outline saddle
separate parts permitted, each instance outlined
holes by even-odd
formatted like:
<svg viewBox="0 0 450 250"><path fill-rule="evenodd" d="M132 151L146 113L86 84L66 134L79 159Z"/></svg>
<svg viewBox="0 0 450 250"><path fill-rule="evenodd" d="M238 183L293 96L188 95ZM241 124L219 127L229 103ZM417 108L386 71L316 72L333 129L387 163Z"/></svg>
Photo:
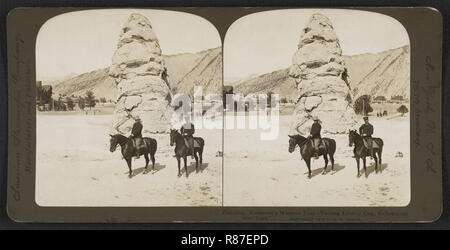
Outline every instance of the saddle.
<svg viewBox="0 0 450 250"><path fill-rule="evenodd" d="M378 148L379 148L379 146L376 141L375 138L370 138L370 140L372 143L372 147L373 149ZM364 146L367 148L369 148L369 139L363 139Z"/></svg>
<svg viewBox="0 0 450 250"><path fill-rule="evenodd" d="M133 139L137 149L140 150L147 147L147 145L143 137L139 138L132 137L132 141Z"/></svg>
<svg viewBox="0 0 450 250"><path fill-rule="evenodd" d="M194 144L194 148L200 148L200 145L195 137L193 137ZM188 138L184 137L186 138L184 138L185 142L186 145L190 145L188 141Z"/></svg>

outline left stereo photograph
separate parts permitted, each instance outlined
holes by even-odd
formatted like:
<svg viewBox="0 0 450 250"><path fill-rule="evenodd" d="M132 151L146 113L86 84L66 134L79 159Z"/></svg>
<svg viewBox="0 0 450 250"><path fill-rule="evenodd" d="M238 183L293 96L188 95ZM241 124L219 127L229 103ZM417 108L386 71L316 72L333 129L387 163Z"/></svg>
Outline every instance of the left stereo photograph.
<svg viewBox="0 0 450 250"><path fill-rule="evenodd" d="M201 17L191 14L174 11L137 9L104 9L68 12L49 19L40 29L36 41L36 173L35 199L38 206L82 206L86 207L117 206L222 206L222 97L222 46L220 36L213 24Z"/></svg>

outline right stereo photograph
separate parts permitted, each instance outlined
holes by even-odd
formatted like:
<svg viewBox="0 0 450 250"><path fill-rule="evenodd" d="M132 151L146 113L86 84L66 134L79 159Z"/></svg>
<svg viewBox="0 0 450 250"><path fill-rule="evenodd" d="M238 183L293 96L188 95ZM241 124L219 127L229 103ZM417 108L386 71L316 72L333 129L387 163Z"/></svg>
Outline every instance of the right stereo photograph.
<svg viewBox="0 0 450 250"><path fill-rule="evenodd" d="M229 27L223 43L224 63L224 86L223 175L223 205L237 207L247 206L382 207L406 207L410 201L410 46L408 33L400 22L389 16L368 11L333 9L287 9L261 12L241 17Z"/></svg>

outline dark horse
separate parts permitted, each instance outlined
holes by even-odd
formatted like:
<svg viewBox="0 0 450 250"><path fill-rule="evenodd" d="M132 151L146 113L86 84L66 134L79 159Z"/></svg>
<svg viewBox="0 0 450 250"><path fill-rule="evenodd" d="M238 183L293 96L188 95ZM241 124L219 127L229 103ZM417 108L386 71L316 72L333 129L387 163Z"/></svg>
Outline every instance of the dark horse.
<svg viewBox="0 0 450 250"><path fill-rule="evenodd" d="M129 171L129 178L133 177L132 176L132 165L131 163L132 157L136 155L136 149L133 144L132 139L126 137L120 134L111 135L110 142L110 152L114 152L119 144L121 147L121 152L123 157L126 161L128 165ZM155 162L155 153L157 149L157 142L154 138L144 137L143 140L146 146L141 149L140 155L144 155L146 162L144 174L148 174L148 167L149 159L148 155L150 155L152 162L152 170L154 170Z"/></svg>
<svg viewBox="0 0 450 250"><path fill-rule="evenodd" d="M363 162L363 166L366 179L368 176L366 169L366 157L371 155L369 149L365 147L362 136L358 134L356 130L349 130L349 145L350 147L354 145L354 155L356 159L357 165L357 175L358 179L361 176L360 171L360 159L362 158ZM381 166L382 162L382 156L383 140L380 138L371 138L380 147L376 148L373 148L374 153L375 167L375 173L378 173L378 162ZM378 159L377 157L378 154Z"/></svg>
<svg viewBox="0 0 450 250"><path fill-rule="evenodd" d="M290 153L294 152L296 146L298 145L300 148L300 153L302 157L306 163L308 170L308 178L311 178L311 159L314 154L314 148L311 140L300 135L295 135L293 136L289 135L290 139L289 140L289 151ZM332 170L334 170L334 154L336 150L336 144L335 140L327 138L322 138L322 142L325 146L324 148L320 148L318 156L323 155L325 163L324 169L322 174L325 174L328 163L328 159L327 155L330 157Z"/></svg>
<svg viewBox="0 0 450 250"><path fill-rule="evenodd" d="M178 174L179 178L181 176L180 167L180 158L183 158L184 162L184 166L186 171L186 177L188 177L187 162L187 156L191 155L190 151L188 147L185 143L185 141L182 135L176 130L171 129L170 136L170 146L173 146L175 143L175 147L174 151L178 162ZM198 169L199 161L200 159L200 166L202 163L202 156L204 145L204 140L200 137L194 137L194 139L199 145L199 147L195 147L194 153L194 157L196 161L196 171L198 174Z"/></svg>

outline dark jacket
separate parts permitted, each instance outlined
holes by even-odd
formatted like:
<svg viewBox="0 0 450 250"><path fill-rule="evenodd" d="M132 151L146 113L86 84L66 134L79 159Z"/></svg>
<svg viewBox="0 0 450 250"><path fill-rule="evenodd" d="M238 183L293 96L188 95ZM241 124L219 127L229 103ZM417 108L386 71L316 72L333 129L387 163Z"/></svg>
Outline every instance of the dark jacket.
<svg viewBox="0 0 450 250"><path fill-rule="evenodd" d="M191 136L195 133L195 128L193 124L191 123L185 123L181 128L180 130L182 135ZM190 124L190 129L189 127Z"/></svg>
<svg viewBox="0 0 450 250"><path fill-rule="evenodd" d="M322 136L320 135L321 129L321 125L318 123L313 123L313 125L312 125L310 133L312 138L319 138Z"/></svg>
<svg viewBox="0 0 450 250"><path fill-rule="evenodd" d="M132 129L131 134L136 137L142 137L142 133L143 125L139 122L135 122L133 125Z"/></svg>
<svg viewBox="0 0 450 250"><path fill-rule="evenodd" d="M371 137L373 133L373 126L369 123L367 124L363 124L359 129L360 136L361 135L366 134L367 137Z"/></svg>

